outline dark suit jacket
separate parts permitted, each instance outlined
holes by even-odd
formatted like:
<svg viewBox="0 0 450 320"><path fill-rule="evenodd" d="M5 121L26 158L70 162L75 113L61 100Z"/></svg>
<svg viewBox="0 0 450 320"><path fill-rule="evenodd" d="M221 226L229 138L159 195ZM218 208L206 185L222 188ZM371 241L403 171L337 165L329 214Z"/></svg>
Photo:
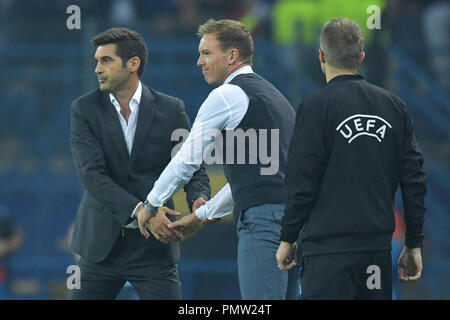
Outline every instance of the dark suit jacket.
<svg viewBox="0 0 450 320"><path fill-rule="evenodd" d="M126 144L116 110L110 101L109 94L98 89L73 101L71 109L71 134L70 139L72 154L76 170L85 189L76 217L71 249L85 259L92 262L100 262L106 258L121 232L121 227L131 222L131 213L139 202L144 200L163 170L170 161L172 148L180 141L171 142L171 135L174 130L180 128L190 129L189 120L184 110L184 104L180 99L163 94L142 85L142 95L131 156L127 152ZM188 202L191 208L192 201L201 196L207 201L210 196L209 180L202 166L185 187ZM152 236L147 242L154 249L155 255L148 258L163 262L174 263L179 257L179 244L164 245ZM165 205L173 209L173 202L171 198Z"/></svg>

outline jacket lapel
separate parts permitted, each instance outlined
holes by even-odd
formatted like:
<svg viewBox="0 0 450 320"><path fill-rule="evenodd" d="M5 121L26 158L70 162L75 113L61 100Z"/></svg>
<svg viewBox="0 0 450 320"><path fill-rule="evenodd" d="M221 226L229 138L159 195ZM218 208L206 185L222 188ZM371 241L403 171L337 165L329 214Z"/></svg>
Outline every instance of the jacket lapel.
<svg viewBox="0 0 450 320"><path fill-rule="evenodd" d="M153 101L156 99L155 97L148 87L142 84L142 93L141 102L139 106L139 111L136 130L133 143L131 154L130 163L136 158L140 151L141 147L145 141L149 131L153 119L155 114L155 106Z"/></svg>
<svg viewBox="0 0 450 320"><path fill-rule="evenodd" d="M102 105L104 109L103 112L104 120L106 127L113 142L117 148L120 154L120 158L125 159L129 159L129 155L127 149L126 143L120 123L116 110L114 106L111 102L109 98L109 94L104 92L102 94Z"/></svg>

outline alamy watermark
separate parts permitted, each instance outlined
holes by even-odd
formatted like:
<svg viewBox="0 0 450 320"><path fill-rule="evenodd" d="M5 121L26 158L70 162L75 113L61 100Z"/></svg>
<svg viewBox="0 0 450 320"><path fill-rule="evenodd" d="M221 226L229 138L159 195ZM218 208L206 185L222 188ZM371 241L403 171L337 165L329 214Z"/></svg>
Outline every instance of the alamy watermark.
<svg viewBox="0 0 450 320"><path fill-rule="evenodd" d="M381 29L381 10L379 6L375 5L371 5L367 7L366 12L368 14L372 14L367 18L366 22L367 28L370 30L377 29Z"/></svg>
<svg viewBox="0 0 450 320"><path fill-rule="evenodd" d="M189 130L181 128L174 130L171 136L171 141L180 141L172 150L171 156L173 157L179 152L183 152L175 159L186 164L199 164L204 163L208 165L217 164L261 164L260 175L275 175L279 169L280 146L279 145L279 129L255 129L251 128L244 131L243 129L230 130L226 130L224 136L219 129L209 129L203 130L201 124L198 124L199 129L190 134ZM190 148L186 147L181 149L182 144L186 142L187 139L190 144Z"/></svg>
<svg viewBox="0 0 450 320"><path fill-rule="evenodd" d="M75 30L73 29L80 30L81 28L81 8L77 5L69 5L66 10L66 13L71 15L66 19L66 25L69 30ZM376 29L381 29L381 8L377 5L371 5L367 7L366 12L368 14L370 14L366 21L367 28L371 30Z"/></svg>
<svg viewBox="0 0 450 320"><path fill-rule="evenodd" d="M370 290L377 289L381 289L381 271L379 266L377 265L369 265L365 273L370 274L366 282L367 288Z"/></svg>
<svg viewBox="0 0 450 320"><path fill-rule="evenodd" d="M79 6L75 5L71 5L67 7L66 12L66 13L71 15L66 19L66 27L70 30L75 30L73 29L80 30L81 28L81 10Z"/></svg>
<svg viewBox="0 0 450 320"><path fill-rule="evenodd" d="M71 265L67 267L66 273L71 275L67 278L66 285L69 290L77 289L81 289L81 271L79 266L75 265Z"/></svg>

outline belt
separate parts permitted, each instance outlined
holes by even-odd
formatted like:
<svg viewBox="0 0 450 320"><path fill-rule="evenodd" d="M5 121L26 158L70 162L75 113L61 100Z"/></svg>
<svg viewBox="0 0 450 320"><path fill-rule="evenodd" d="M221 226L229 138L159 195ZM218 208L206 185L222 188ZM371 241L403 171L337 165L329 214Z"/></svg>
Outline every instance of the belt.
<svg viewBox="0 0 450 320"><path fill-rule="evenodd" d="M141 236L139 228L132 228L122 227L121 230L121 236L124 237L130 236L134 236L138 235Z"/></svg>

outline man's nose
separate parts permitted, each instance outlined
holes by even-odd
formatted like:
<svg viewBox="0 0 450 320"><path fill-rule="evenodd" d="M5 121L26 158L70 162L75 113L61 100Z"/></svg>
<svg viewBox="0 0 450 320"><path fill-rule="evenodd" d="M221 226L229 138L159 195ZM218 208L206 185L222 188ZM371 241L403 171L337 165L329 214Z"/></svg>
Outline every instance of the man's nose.
<svg viewBox="0 0 450 320"><path fill-rule="evenodd" d="M96 75L97 74L99 74L103 73L103 69L100 64L101 63L97 63L95 70Z"/></svg>
<svg viewBox="0 0 450 320"><path fill-rule="evenodd" d="M201 57L199 57L197 62L197 66L200 67L203 65L204 65L204 63Z"/></svg>

